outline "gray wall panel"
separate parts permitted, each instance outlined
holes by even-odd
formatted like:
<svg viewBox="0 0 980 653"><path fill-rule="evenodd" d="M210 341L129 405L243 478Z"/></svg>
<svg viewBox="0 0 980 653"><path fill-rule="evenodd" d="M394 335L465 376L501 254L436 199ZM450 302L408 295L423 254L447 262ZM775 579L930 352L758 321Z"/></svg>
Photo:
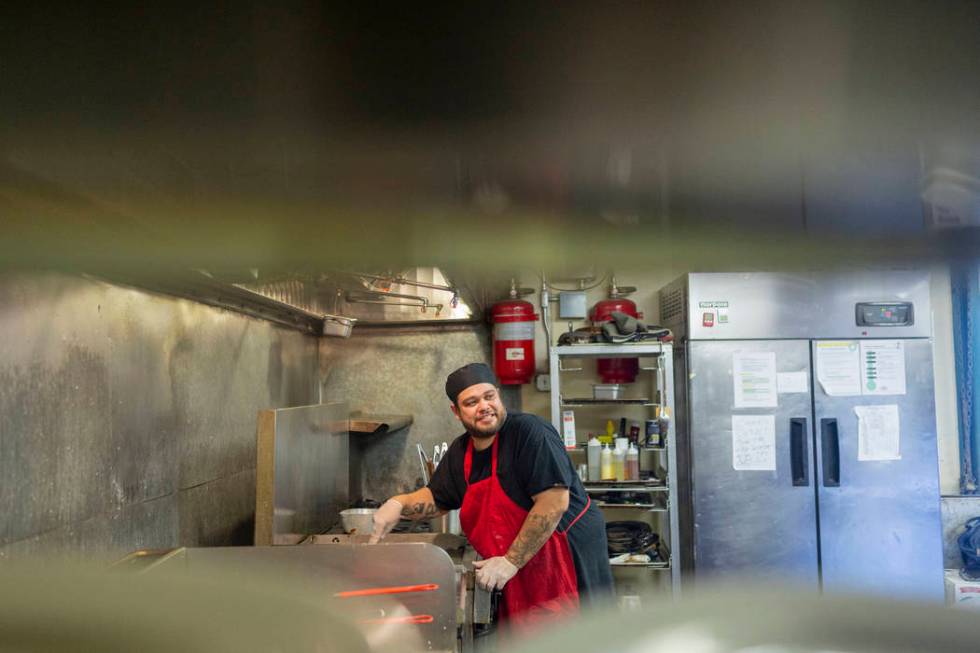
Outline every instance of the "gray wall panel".
<svg viewBox="0 0 980 653"><path fill-rule="evenodd" d="M360 477L360 486L352 488L352 494L381 501L394 494L416 489L421 475L415 444L421 443L431 457L433 444L452 440L464 431L452 413L444 389L445 379L450 372L469 362L490 362L490 338L483 324L470 327L381 329L355 328L350 340L320 339L320 361L322 376L322 401L346 401L352 410L414 415L414 424L399 432L377 436L351 436L350 447L353 464L358 466L351 478ZM519 391L511 387L503 391L504 404L511 410L519 409Z"/></svg>
<svg viewBox="0 0 980 653"><path fill-rule="evenodd" d="M141 548L168 548L178 546L177 529L178 510L176 494L154 500L138 503L80 522L67 525L8 545L0 549L0 560L17 560L27 556L54 556L81 561L99 561L106 562L119 559L128 553Z"/></svg>
<svg viewBox="0 0 980 653"><path fill-rule="evenodd" d="M9 557L39 552L103 557L141 546L162 546L242 543L239 532L250 533L254 496L256 414L258 410L314 403L317 399L317 343L313 337L219 309L80 277L57 274L13 275L0 275L0 506L0 556Z"/></svg>
<svg viewBox="0 0 980 653"><path fill-rule="evenodd" d="M122 503L141 501L173 493L177 490L177 440L179 431L174 406L174 393L167 365L173 350L172 332L175 321L174 302L130 290L119 289L105 310L111 347L111 385L115 392L111 408L111 443L114 454L109 472L113 494Z"/></svg>
<svg viewBox="0 0 980 653"><path fill-rule="evenodd" d="M98 462L108 455L109 410L108 349L104 323L98 307L104 303L104 289L85 282L61 284L46 278L21 278L0 285L0 503L5 511L0 523L0 544L50 531L67 522L83 520L108 508L111 504L108 479Z"/></svg>
<svg viewBox="0 0 980 653"><path fill-rule="evenodd" d="M225 478L181 491L178 496L179 528L179 540L183 546L212 546L251 545L253 541L255 502L255 470L251 469Z"/></svg>

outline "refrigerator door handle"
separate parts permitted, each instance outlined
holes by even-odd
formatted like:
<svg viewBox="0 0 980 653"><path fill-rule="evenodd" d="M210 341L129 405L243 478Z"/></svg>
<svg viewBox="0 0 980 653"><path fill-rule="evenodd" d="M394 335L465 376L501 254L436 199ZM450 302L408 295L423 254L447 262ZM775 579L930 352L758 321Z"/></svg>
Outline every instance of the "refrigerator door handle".
<svg viewBox="0 0 980 653"><path fill-rule="evenodd" d="M836 418L824 418L820 419L822 448L823 482L823 487L840 487L840 460L839 443L838 422Z"/></svg>
<svg viewBox="0 0 980 653"><path fill-rule="evenodd" d="M790 418L790 425L791 476L793 486L810 486L809 473L807 438L807 418Z"/></svg>

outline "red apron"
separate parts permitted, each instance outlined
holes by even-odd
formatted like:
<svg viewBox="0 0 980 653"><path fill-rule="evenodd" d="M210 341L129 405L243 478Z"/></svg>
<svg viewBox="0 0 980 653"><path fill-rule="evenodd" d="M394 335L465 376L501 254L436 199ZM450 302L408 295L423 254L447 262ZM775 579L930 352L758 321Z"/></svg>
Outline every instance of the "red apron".
<svg viewBox="0 0 980 653"><path fill-rule="evenodd" d="M540 550L530 559L504 587L499 616L513 626L529 626L578 613L579 604L577 578L566 532L556 529ZM460 511L461 525L470 543L484 559L505 555L521 529L529 513L506 495L497 477L499 433L493 441L491 475L487 478L473 484L469 482L472 466L472 439L468 442L464 462L464 477L468 485ZM568 527L573 526L589 507L589 503Z"/></svg>

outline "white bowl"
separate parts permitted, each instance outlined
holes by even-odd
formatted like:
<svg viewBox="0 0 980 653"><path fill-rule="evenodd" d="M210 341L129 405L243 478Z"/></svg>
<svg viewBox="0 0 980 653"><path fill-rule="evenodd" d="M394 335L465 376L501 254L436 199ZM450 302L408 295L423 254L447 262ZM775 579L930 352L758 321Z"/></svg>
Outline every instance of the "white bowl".
<svg viewBox="0 0 980 653"><path fill-rule="evenodd" d="M371 534L373 527L373 517L377 509L373 508L356 508L352 509L347 509L340 512L342 525L346 533L350 534L354 533L358 534L367 535Z"/></svg>

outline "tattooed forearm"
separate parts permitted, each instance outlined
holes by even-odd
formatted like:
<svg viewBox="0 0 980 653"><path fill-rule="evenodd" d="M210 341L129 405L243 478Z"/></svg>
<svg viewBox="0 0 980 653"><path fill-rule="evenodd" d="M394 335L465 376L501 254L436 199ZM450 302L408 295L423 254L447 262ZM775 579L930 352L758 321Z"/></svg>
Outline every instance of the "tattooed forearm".
<svg viewBox="0 0 980 653"><path fill-rule="evenodd" d="M440 514L439 508L433 502L416 502L405 505L401 513L403 517L410 519L423 519L432 518Z"/></svg>
<svg viewBox="0 0 980 653"><path fill-rule="evenodd" d="M394 497L403 506L401 514L403 518L413 520L430 519L446 513L436 505L431 491L427 488L422 488L414 492Z"/></svg>
<svg viewBox="0 0 980 653"><path fill-rule="evenodd" d="M533 510L528 515L520 531L505 556L511 563L520 568L535 555L550 537L560 521L563 511L553 511L537 514Z"/></svg>
<svg viewBox="0 0 980 653"><path fill-rule="evenodd" d="M568 491L562 488L557 488L545 492L535 498L535 503L525 520L520 531L506 553L506 558L513 564L519 568L524 566L540 549L551 536L568 506Z"/></svg>

